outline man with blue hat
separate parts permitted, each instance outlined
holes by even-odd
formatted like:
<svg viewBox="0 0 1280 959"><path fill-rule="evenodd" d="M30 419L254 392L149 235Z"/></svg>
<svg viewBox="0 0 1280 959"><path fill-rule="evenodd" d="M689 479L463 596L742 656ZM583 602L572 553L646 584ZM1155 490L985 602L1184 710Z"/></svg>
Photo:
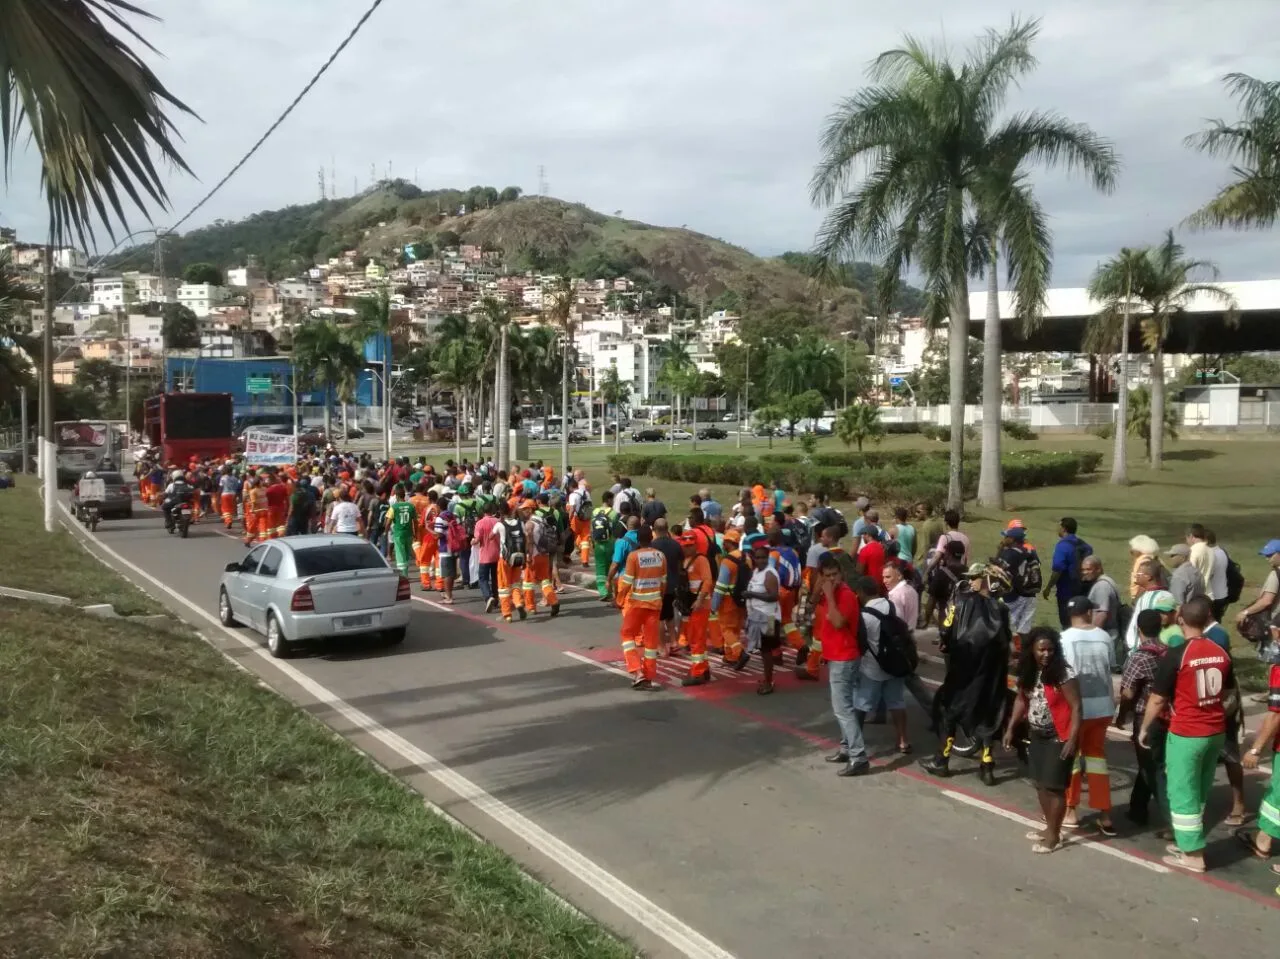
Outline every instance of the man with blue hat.
<svg viewBox="0 0 1280 959"><path fill-rule="evenodd" d="M1013 518L1002 532L997 561L1008 573L1011 587L1009 593L1002 597L1009 611L1010 623L1015 651L1020 649L1021 637L1025 636L1034 624L1037 595L1042 586L1042 572L1039 558L1034 548L1026 542L1026 529L1021 519Z"/></svg>
<svg viewBox="0 0 1280 959"><path fill-rule="evenodd" d="M1249 617L1264 613L1268 626L1272 620L1277 609L1277 603L1280 598L1280 539L1271 539L1260 549L1260 555L1267 559L1270 568L1257 597L1254 602L1240 611L1235 618L1237 628L1243 628Z"/></svg>

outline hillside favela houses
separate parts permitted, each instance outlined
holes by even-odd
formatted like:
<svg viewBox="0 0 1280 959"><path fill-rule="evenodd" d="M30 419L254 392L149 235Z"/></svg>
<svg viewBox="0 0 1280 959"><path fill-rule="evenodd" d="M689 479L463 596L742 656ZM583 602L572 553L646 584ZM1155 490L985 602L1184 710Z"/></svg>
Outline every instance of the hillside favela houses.
<svg viewBox="0 0 1280 959"><path fill-rule="evenodd" d="M727 348L742 347L744 315L786 324L788 304L751 302L751 293L705 277L678 290L656 281L641 259L632 269L605 262L597 269L537 269L494 246L466 241L448 227L466 222L466 205L438 216L430 239L377 245L380 222L361 230L359 242L277 276L249 255L238 262L174 266L172 276L141 269L118 270L71 248L53 251L59 294L54 311L55 383L82 385L86 366L100 376L104 362L154 388L176 389L233 393L238 413L274 411L282 416L297 401L307 422L317 421L325 394L297 381L289 348L298 329L317 323L351 324L361 298L388 295L392 325L393 378L400 377L415 350L428 357L448 316L472 316L493 300L504 305L522 331L556 325L550 314L568 284L575 368L573 419L596 418L602 413L601 384L614 375L629 387L628 412L651 418L667 413L675 397L663 370L674 354L702 375L700 393L683 399L703 419L731 418L745 399L722 367ZM1040 429L1082 430L1113 422L1119 360L1082 351L1085 324L1099 308L1082 289L1052 289L1040 334L1019 342L1007 293L1002 295L1001 316L1006 326L1005 415ZM875 315L847 313L819 319L816 332L849 383L850 368L863 371L853 398L845 389L831 389L829 414L849 398L878 403L884 422L947 422L946 397L927 387L945 367L945 330L930 331L911 308ZM1254 353L1257 359L1241 377L1215 357L1170 344L1163 370L1182 426L1203 429L1280 429L1280 364L1263 351L1273 345L1257 332L1280 313L1280 280L1222 284L1235 296L1241 320L1232 353ZM349 402L358 419L374 420L385 391L380 379L382 344L370 340ZM0 230L0 249L19 280L37 291L44 280L44 247ZM451 391L427 380L395 393L397 404L453 404ZM748 263L741 286L753 286L752 274L793 268L779 260L763 261L730 247ZM165 321L169 316L183 316L196 338L180 345L165 342ZM757 356L747 390L750 409L766 401L762 384L767 357ZM1151 382L1151 356L1137 351L1130 360L1130 389ZM41 332L47 320L36 296L18 319L29 332ZM539 407L547 393L558 403L559 389L517 384L527 404ZM973 336L980 339L987 298L985 292L972 297ZM1221 314L1221 303L1210 301L1192 306L1208 317ZM969 420L981 418L976 396L970 396Z"/></svg>

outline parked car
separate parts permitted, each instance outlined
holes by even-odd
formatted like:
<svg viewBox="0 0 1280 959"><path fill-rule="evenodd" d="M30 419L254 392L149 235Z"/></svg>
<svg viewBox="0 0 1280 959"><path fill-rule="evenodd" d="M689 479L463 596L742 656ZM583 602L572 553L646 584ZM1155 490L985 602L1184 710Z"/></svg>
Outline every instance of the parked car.
<svg viewBox="0 0 1280 959"><path fill-rule="evenodd" d="M689 440L693 439L693 435L690 431L678 427L671 430L669 436L679 441L682 440Z"/></svg>
<svg viewBox="0 0 1280 959"><path fill-rule="evenodd" d="M276 658L287 656L298 642L350 635L377 635L393 644L405 639L411 611L410 582L393 570L375 547L367 541L348 535L304 535L281 538L256 546L240 560L228 564L220 580L218 600L219 617L224 626L246 625L266 636L268 651Z"/></svg>
<svg viewBox="0 0 1280 959"><path fill-rule="evenodd" d="M738 417L733 413L725 413L721 418L721 422L730 422L734 421Z"/></svg>
<svg viewBox="0 0 1280 959"><path fill-rule="evenodd" d="M709 426L698 431L698 438L705 440L724 439L728 437L728 432L716 426Z"/></svg>
<svg viewBox="0 0 1280 959"><path fill-rule="evenodd" d="M569 443L582 443L589 442L591 437L586 431L579 429L571 429L569 433Z"/></svg>
<svg viewBox="0 0 1280 959"><path fill-rule="evenodd" d="M95 476L103 480L106 492L106 499L100 502L99 513L100 518L118 518L131 519L133 501L132 488L128 480L120 472L94 471ZM71 507L74 515L80 516L81 501L79 495L79 484L78 479L71 491Z"/></svg>
<svg viewBox="0 0 1280 959"><path fill-rule="evenodd" d="M347 439L352 440L364 438L366 434L364 430L358 427L350 427L347 431Z"/></svg>
<svg viewBox="0 0 1280 959"><path fill-rule="evenodd" d="M632 442L660 442L666 439L666 435L663 430L654 428L648 428L632 431L631 438Z"/></svg>

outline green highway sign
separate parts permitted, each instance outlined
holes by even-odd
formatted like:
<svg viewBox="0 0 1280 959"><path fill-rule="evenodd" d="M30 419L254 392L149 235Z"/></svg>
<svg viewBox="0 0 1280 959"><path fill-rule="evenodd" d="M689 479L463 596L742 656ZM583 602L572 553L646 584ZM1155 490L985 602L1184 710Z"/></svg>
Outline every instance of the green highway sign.
<svg viewBox="0 0 1280 959"><path fill-rule="evenodd" d="M248 393L255 394L271 393L273 390L273 384L270 377L259 377L251 376L246 378L246 388Z"/></svg>

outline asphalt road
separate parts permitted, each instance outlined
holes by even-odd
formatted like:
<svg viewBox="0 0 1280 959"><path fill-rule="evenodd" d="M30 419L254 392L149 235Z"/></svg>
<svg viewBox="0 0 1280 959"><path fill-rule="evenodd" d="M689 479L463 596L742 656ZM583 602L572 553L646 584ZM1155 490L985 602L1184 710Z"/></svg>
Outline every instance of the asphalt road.
<svg viewBox="0 0 1280 959"><path fill-rule="evenodd" d="M376 648L357 641L305 650L286 672L202 620L178 596L213 614L219 574L244 548L213 525L196 526L186 541L165 534L159 516L142 508L131 521L104 522L96 536L127 574L199 627L229 655L349 737L463 823L503 847L577 906L635 939L648 956L774 957L1079 955L1114 956L1220 956L1225 946L1243 955L1273 955L1280 926L1276 881L1218 826L1212 834L1207 877L1183 875L1158 864L1164 844L1150 835L1126 835L1122 811L1115 817L1122 837L1103 844L1087 833L1054 856L1032 856L1024 834L1038 815L1032 790L1014 759L1001 757L996 788L981 786L973 763L958 760L951 780L931 781L915 765L934 745L919 708L909 709L916 756L896 757L887 727L869 727L867 738L878 768L864 779L838 779L823 759L836 735L826 688L784 676L774 697L757 697L752 676L717 673L717 681L702 689L636 694L609 666L618 661L617 617L582 589L568 589L558 620L542 614L511 626L484 615L478 596L464 592L451 610L418 593L409 638L397 649ZM446 788L455 773L573 849L557 853L463 787ZM1132 757L1127 741L1109 745L1118 807L1127 799ZM710 941L689 939L626 899L636 892ZM1208 819L1220 822L1228 802L1221 776ZM575 865L584 856L621 888ZM353 708L395 736L384 736L353 717ZM1263 780L1251 777L1248 801L1255 810ZM664 678L682 675L681 664L663 661ZM387 746L390 739L411 743L419 753ZM925 664L926 676L941 678L937 665Z"/></svg>

